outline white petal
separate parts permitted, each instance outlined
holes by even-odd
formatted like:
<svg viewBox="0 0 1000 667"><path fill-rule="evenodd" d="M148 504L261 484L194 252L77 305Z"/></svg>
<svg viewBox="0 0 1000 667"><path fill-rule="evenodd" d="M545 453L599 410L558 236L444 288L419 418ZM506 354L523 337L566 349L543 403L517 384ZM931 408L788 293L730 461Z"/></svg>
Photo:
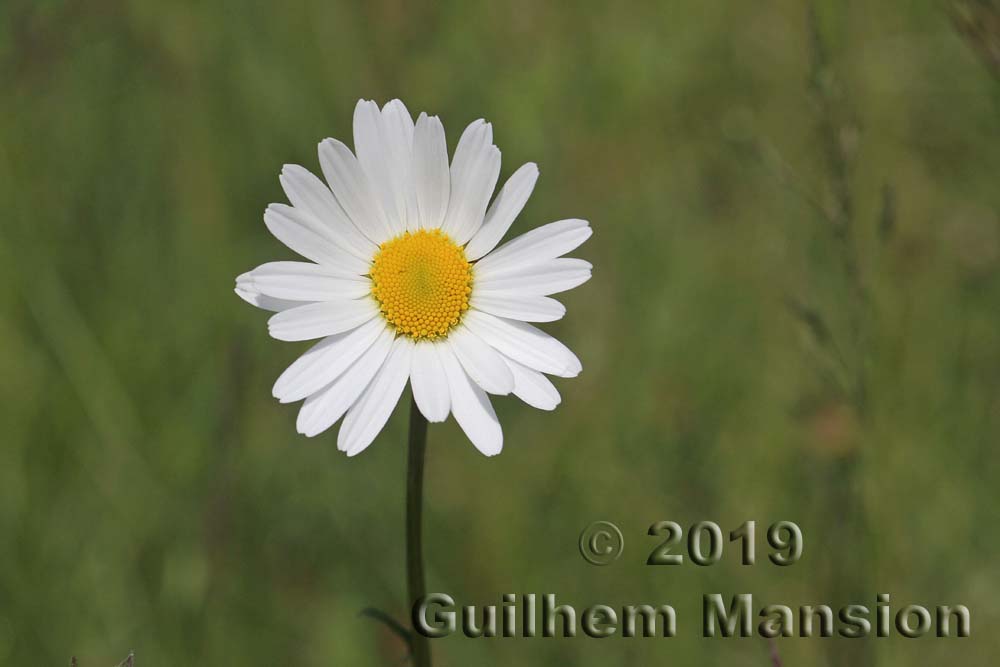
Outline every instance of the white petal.
<svg viewBox="0 0 1000 667"><path fill-rule="evenodd" d="M340 141L328 137L319 144L318 150L321 167L324 175L337 200L357 227L371 240L379 244L396 235L370 185L364 171L351 151Z"/></svg>
<svg viewBox="0 0 1000 667"><path fill-rule="evenodd" d="M450 190L450 176L445 132L441 122L436 116L430 118L423 112L417 120L414 137L413 176L419 213L418 219L420 227L428 229L439 228L443 222L448 206Z"/></svg>
<svg viewBox="0 0 1000 667"><path fill-rule="evenodd" d="M487 123L476 121L465 130L457 146L451 169L451 190L448 210L442 228L458 245L463 245L479 230L499 175L501 158L499 150L492 144L492 127Z"/></svg>
<svg viewBox="0 0 1000 667"><path fill-rule="evenodd" d="M390 160L389 164L395 198L402 202L401 206L405 213L404 222L407 230L414 231L419 228L419 218L415 187L412 171L415 127L412 117L402 101L395 99L385 105L382 110L381 125Z"/></svg>
<svg viewBox="0 0 1000 667"><path fill-rule="evenodd" d="M264 214L264 222L271 233L288 247L303 257L345 273L363 275L369 271L369 263L343 250L329 239L329 230L317 219L305 211L282 204L270 204Z"/></svg>
<svg viewBox="0 0 1000 667"><path fill-rule="evenodd" d="M312 302L299 300L275 298L261 293L254 281L251 272L246 272L236 277L235 293L246 301L260 308L277 312L304 305Z"/></svg>
<svg viewBox="0 0 1000 667"><path fill-rule="evenodd" d="M372 318L371 320L352 330L327 337L304 353L279 376L272 389L273 396L283 403L287 403L301 400L318 391L337 378L361 356L374 343L388 326L382 318Z"/></svg>
<svg viewBox="0 0 1000 667"><path fill-rule="evenodd" d="M377 104L371 101L359 100L354 115L354 141L357 158L375 195L380 203L394 235L402 234L405 230L406 208L404 199L399 191L393 157L383 128L382 115Z"/></svg>
<svg viewBox="0 0 1000 667"><path fill-rule="evenodd" d="M592 232L586 220L570 219L548 224L535 229L513 239L476 263L477 275L484 278L509 273L524 267L536 265L561 256L575 249L591 236Z"/></svg>
<svg viewBox="0 0 1000 667"><path fill-rule="evenodd" d="M501 355L480 338L463 326L460 325L450 332L443 344L449 346L470 378L484 390L491 394L508 395L514 388L514 379L512 373L503 360Z"/></svg>
<svg viewBox="0 0 1000 667"><path fill-rule="evenodd" d="M558 391L545 375L529 368L505 356L504 360L512 371L515 381L514 394L530 406L544 410L553 410L562 401Z"/></svg>
<svg viewBox="0 0 1000 667"><path fill-rule="evenodd" d="M449 347L443 345L438 347L442 364L448 379L452 414L469 439L478 450L488 456L496 455L502 450L503 436L501 427L487 394L470 379Z"/></svg>
<svg viewBox="0 0 1000 667"><path fill-rule="evenodd" d="M480 311L469 310L463 318L463 324L498 351L516 361L535 370L562 377L575 377L582 370L582 366L576 356L562 343L540 330L526 323L496 317Z"/></svg>
<svg viewBox="0 0 1000 667"><path fill-rule="evenodd" d="M237 286L234 291L243 300L259 308L274 312L278 312L303 305L303 302L278 299L261 294L251 287L249 289L244 286L240 285L240 279L249 274L244 274L237 278Z"/></svg>
<svg viewBox="0 0 1000 667"><path fill-rule="evenodd" d="M346 251L367 262L374 254L377 249L374 243L362 234L350 219L327 186L318 177L299 165L285 164L279 179L286 194L294 207L304 211L325 224L329 231L328 238Z"/></svg>
<svg viewBox="0 0 1000 667"><path fill-rule="evenodd" d="M410 375L411 363L414 344L408 337L402 336L394 340L391 352L374 378L357 401L347 413L338 435L338 449L346 452L348 456L354 456L368 447L384 426L396 405Z"/></svg>
<svg viewBox="0 0 1000 667"><path fill-rule="evenodd" d="M472 157L479 151L492 144L492 126L483 119L477 119L468 125L461 136L455 151L451 166L452 178L457 170L466 170Z"/></svg>
<svg viewBox="0 0 1000 667"><path fill-rule="evenodd" d="M298 301L328 301L359 298L371 292L371 283L369 278L355 275L346 275L323 265L290 261L269 262L238 278L237 283L239 287L277 298Z"/></svg>
<svg viewBox="0 0 1000 667"><path fill-rule="evenodd" d="M425 341L415 343L410 378L411 386L415 402L426 419L431 422L442 422L447 418L450 408L450 398L447 379L436 348L437 344Z"/></svg>
<svg viewBox="0 0 1000 667"><path fill-rule="evenodd" d="M537 164L527 163L517 170L504 185L486 214L483 225L471 240L465 249L468 260L477 260L491 251L506 233L523 208L532 193L539 174Z"/></svg>
<svg viewBox="0 0 1000 667"><path fill-rule="evenodd" d="M544 263L522 268L517 271L489 277L479 276L478 265L474 265L474 294L499 293L529 295L547 295L565 291L576 287L590 279L593 266L584 260L573 258L557 258Z"/></svg>
<svg viewBox="0 0 1000 667"><path fill-rule="evenodd" d="M268 324L270 335L278 340L291 341L299 341L319 338L347 331L363 324L377 315L379 310L373 299L365 298L361 299L312 303L280 312L270 318Z"/></svg>
<svg viewBox="0 0 1000 667"><path fill-rule="evenodd" d="M323 389L307 398L299 412L296 425L298 432L311 438L332 426L354 404L383 364L392 347L394 332L386 326L374 343L343 373Z"/></svg>
<svg viewBox="0 0 1000 667"><path fill-rule="evenodd" d="M470 300L471 307L497 316L529 322L548 322L560 320L565 314L566 310L564 305L557 301L545 296L516 294L500 292L478 292L474 291Z"/></svg>

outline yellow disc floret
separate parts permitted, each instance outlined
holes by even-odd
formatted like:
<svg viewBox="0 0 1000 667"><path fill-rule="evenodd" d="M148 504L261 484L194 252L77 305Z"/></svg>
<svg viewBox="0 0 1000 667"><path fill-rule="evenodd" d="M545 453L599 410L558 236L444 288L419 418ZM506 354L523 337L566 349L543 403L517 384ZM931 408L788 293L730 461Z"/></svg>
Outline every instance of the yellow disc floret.
<svg viewBox="0 0 1000 667"><path fill-rule="evenodd" d="M463 313L468 309L472 278L471 264L467 261L463 249L440 230L421 230L406 233L382 244L374 259L370 273L373 294L385 319L400 333L415 339L435 339L446 335L460 320Z"/></svg>

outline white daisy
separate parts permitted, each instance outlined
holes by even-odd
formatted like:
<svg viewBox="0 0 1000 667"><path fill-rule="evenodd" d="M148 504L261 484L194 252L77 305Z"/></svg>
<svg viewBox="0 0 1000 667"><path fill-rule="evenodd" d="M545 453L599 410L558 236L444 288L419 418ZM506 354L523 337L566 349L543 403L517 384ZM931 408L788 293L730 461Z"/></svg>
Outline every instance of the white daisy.
<svg viewBox="0 0 1000 667"><path fill-rule="evenodd" d="M342 142L328 138L318 145L320 165L329 187L302 166L286 165L279 178L291 205L271 204L264 213L265 225L282 243L311 262L281 261L264 264L236 279L236 293L251 304L276 313L268 321L270 336L285 341L320 339L277 379L272 394L283 403L305 400L297 419L297 431L310 437L322 433L344 416L337 447L352 457L365 449L384 426L409 380L417 406L430 423L444 421L450 412L478 450L491 457L502 450L503 432L487 394L514 394L536 409L553 410L560 401L559 393L544 374L574 378L583 368L575 355L563 344L527 322L551 322L564 316L565 306L548 296L580 285L591 277L591 264L580 259L562 258L592 235L588 222L571 218L539 227L496 248L531 194L539 173L536 164L526 163L512 175L489 206L500 170L501 155L492 138L492 126L481 119L470 124L462 135L449 166L444 129L438 118L421 113L416 122L399 99L379 108L374 102L361 100L354 111L355 154Z"/></svg>

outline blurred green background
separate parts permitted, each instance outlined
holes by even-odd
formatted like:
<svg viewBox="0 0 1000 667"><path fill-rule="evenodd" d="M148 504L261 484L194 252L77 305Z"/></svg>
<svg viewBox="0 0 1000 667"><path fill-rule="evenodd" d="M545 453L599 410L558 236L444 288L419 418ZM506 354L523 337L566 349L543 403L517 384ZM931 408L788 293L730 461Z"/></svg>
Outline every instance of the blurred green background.
<svg viewBox="0 0 1000 667"><path fill-rule="evenodd" d="M272 380L306 347L268 339L265 317L232 294L234 276L265 261L293 258L262 226L263 207L284 198L276 174L287 161L318 169L314 145L326 135L350 140L352 108L359 96L441 114L452 146L465 124L483 115L493 122L506 176L526 160L539 163L542 177L514 232L573 215L591 220L596 234L577 254L595 263L593 281L561 297L570 313L547 328L576 350L585 366L579 379L558 382L564 403L551 415L506 398L495 400L506 434L505 451L493 460L477 454L452 421L430 427L425 512L429 588L468 604L497 603L501 593L552 593L581 609L589 604L672 603L681 617L677 639L445 639L434 642L436 665L770 665L765 639L701 639L701 594L753 592L757 604L874 603L876 592L892 593L893 604L967 604L973 612L970 639L782 639L777 643L784 665L996 664L1000 657L1000 571L997 567L1000 400L1000 20L988 1L798 2L405 3L400 0L296 3L6 0L0 7L0 220L0 664L108 666L135 649L137 665L402 665L406 649L394 635L358 612L371 605L404 619L405 403L367 453L349 461L335 449L335 431L311 441L294 434L295 409L270 398ZM732 546L713 568L644 566L656 541L645 529L660 519L717 521L727 532L745 521L795 520L806 536L804 559L793 567L741 566ZM577 553L578 532L597 518L617 521L626 536L626 554L611 567L592 568Z"/></svg>

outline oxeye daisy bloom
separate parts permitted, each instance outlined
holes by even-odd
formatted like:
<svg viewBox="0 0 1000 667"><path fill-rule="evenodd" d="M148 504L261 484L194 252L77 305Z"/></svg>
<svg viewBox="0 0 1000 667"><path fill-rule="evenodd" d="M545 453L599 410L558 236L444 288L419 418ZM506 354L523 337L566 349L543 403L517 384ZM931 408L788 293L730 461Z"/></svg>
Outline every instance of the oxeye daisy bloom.
<svg viewBox="0 0 1000 667"><path fill-rule="evenodd" d="M451 413L473 444L486 456L502 450L503 432L487 394L513 394L535 408L553 410L561 396L546 376L575 377L583 368L575 355L564 345L528 322L556 321L566 313L563 305L548 296L580 285L591 277L591 265L582 259L562 258L592 235L587 221L572 219L546 224L496 247L526 203L539 176L536 164L526 163L511 176L490 205L500 171L501 153L493 143L492 126L480 119L465 128L449 165L444 128L437 117L421 113L416 122L399 99L380 108L373 102L361 100L354 111L354 153L342 142L327 138L318 145L319 161L326 183L301 166L285 165L279 179L291 204L269 204L263 218L272 235L310 262L282 261L267 263L236 278L236 293L251 304L276 313L268 321L270 336L283 341L320 340L277 378L272 394L283 403L305 400L297 418L297 431L313 437L343 418L337 447L352 457L365 449L384 426L409 380L418 410L431 422L443 422Z"/></svg>

